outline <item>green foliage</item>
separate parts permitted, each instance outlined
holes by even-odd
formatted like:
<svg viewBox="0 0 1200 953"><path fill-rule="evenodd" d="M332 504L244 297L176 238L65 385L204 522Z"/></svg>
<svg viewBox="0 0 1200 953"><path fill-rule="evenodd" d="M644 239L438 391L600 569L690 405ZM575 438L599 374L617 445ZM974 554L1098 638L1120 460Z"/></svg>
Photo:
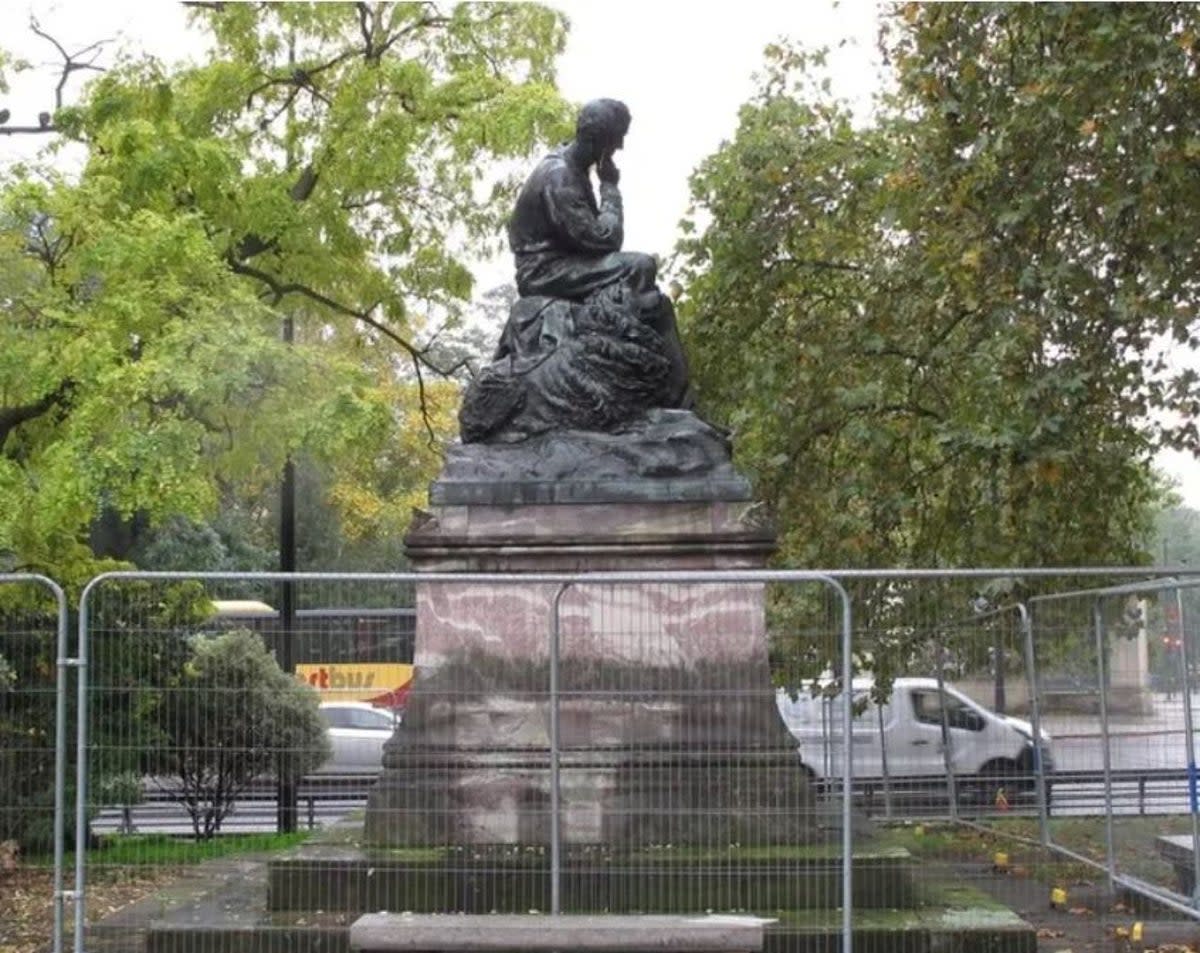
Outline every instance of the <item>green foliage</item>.
<svg viewBox="0 0 1200 953"><path fill-rule="evenodd" d="M1159 512L1156 529L1156 559L1163 565L1200 568L1200 511L1186 506L1173 506Z"/></svg>
<svg viewBox="0 0 1200 953"><path fill-rule="evenodd" d="M55 666L54 618L36 610L5 612L4 628L0 635L0 804L0 841L14 840L25 853L53 847Z"/></svg>
<svg viewBox="0 0 1200 953"><path fill-rule="evenodd" d="M741 457L779 513L785 561L801 565L1062 565L1140 562L1148 509L1160 492L1148 463L1157 444L1199 445L1188 409L1199 396L1194 373L1166 368L1160 351L1166 335L1193 347L1199 228L1197 165L1187 156L1193 132L1180 119L1200 106L1190 36L1197 14L1189 7L912 5L893 11L883 43L897 85L865 127L810 82L814 58L785 47L772 49L761 93L743 108L737 137L703 164L692 180L696 214L681 249L690 294L681 310L702 402L732 425ZM1178 426L1163 422L1162 411L1184 413Z"/></svg>
<svg viewBox="0 0 1200 953"><path fill-rule="evenodd" d="M1199 450L1200 377L1166 353L1171 346L1195 350L1200 242L1200 170L1193 116L1200 107L1196 42L1200 13L1193 5L907 4L890 10L880 42L894 85L863 124L819 82L822 57L786 46L771 47L760 92L742 108L736 137L703 163L692 179L694 210L679 249L687 295L679 307L701 405L732 428L739 459L777 513L783 563L805 567L1129 565L1145 561L1151 513L1163 493L1149 462L1159 445ZM865 586L856 594L883 632L904 594Z"/></svg>
<svg viewBox="0 0 1200 953"><path fill-rule="evenodd" d="M176 683L162 693L158 715L163 740L149 756L149 771L179 781L178 798L189 813L197 840L216 834L239 793L255 778L278 773L283 752L295 778L316 769L331 753L316 692L281 670L259 637L243 628L214 637L195 636L191 641L191 654Z"/></svg>
<svg viewBox="0 0 1200 953"><path fill-rule="evenodd" d="M79 102L54 114L60 138L83 147L83 170L69 180L46 168L13 168L0 183L0 287L7 318L0 330L0 547L19 568L39 569L72 584L105 567L89 548L88 529L103 512L160 525L169 520L207 521L220 505L240 504L260 513L286 457L302 450L340 482L341 467L371 473L369 454L411 429L447 436L425 425L417 387L393 405L399 386L432 364L423 344L441 325L454 322L472 290L464 256L499 235L507 182L493 183L492 160L518 156L563 131L568 109L553 87L552 64L565 39L560 15L531 4L458 5L445 11L426 4L282 4L199 7L192 15L213 34L207 65L169 70L152 58L126 60L91 84ZM427 470L407 466L390 481L402 496L429 479ZM279 340L282 318L295 319L295 345Z"/></svg>

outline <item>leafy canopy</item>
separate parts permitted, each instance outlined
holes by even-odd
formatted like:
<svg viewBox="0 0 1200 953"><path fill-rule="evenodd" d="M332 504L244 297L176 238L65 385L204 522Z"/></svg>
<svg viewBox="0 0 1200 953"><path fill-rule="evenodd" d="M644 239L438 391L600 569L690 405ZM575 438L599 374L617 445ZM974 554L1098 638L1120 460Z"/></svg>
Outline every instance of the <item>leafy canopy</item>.
<svg viewBox="0 0 1200 953"><path fill-rule="evenodd" d="M89 548L87 530L103 511L158 522L174 517L203 519L228 497L255 501L272 491L284 458L302 449L328 471L337 503L365 536L374 512L393 531L400 500L428 479L433 454L400 451L397 445L449 434L445 401L427 378L435 361L423 342L456 316L472 289L464 255L495 235L507 184L490 170L562 131L568 110L553 86L552 62L564 43L561 16L532 4L281 4L199 4L192 15L214 38L207 65L169 69L150 57L127 59L91 83L77 103L55 111L49 131L57 144L75 143L86 157L78 176L64 177L46 162L7 169L0 181L0 297L7 318L0 327L0 560L72 581L103 567ZM295 345L279 340L284 317L294 319Z"/></svg>
<svg viewBox="0 0 1200 953"><path fill-rule="evenodd" d="M1200 147L1191 118L1200 108L1196 38L1200 14L1193 5L905 4L888 12L880 44L894 84L864 124L818 82L823 57L783 44L770 49L760 91L742 109L736 137L703 163L692 180L694 208L679 250L688 293L680 308L702 404L733 427L740 458L778 513L784 562L823 566L1128 564L1142 560L1148 510L1160 496L1149 460L1161 444L1200 450L1194 417L1200 392L1195 371L1175 361L1170 347L1194 350L1200 247Z"/></svg>

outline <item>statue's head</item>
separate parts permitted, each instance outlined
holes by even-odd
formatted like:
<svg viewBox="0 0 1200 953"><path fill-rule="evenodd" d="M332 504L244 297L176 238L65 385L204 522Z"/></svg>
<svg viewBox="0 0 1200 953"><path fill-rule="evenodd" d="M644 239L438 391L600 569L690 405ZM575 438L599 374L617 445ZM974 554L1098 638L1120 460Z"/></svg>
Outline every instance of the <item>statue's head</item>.
<svg viewBox="0 0 1200 953"><path fill-rule="evenodd" d="M576 142L586 153L589 159L594 161L623 147L624 137L630 126L631 116L628 107L621 101L610 99L597 99L586 103L579 112L576 127Z"/></svg>

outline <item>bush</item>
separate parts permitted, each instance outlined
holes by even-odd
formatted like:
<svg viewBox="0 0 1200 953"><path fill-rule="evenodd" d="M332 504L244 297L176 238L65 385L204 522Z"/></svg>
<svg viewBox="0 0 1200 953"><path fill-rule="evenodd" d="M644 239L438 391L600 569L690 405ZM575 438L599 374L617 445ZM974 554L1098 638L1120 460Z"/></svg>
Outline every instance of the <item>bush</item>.
<svg viewBox="0 0 1200 953"><path fill-rule="evenodd" d="M190 582L155 588L145 581L110 586L105 599L97 601L89 618L89 716L87 730L87 770L91 797L85 811L85 821L110 797L111 784L145 774L147 753L156 751L165 741L160 727L163 687L181 684L184 664L192 658L193 648L185 635L212 605L202 587ZM0 841L16 840L23 856L49 853L53 848L55 789L55 740L57 674L56 613L0 600ZM77 711L73 673L65 677L67 734L64 830L67 846L74 844ZM90 832L85 842L95 843Z"/></svg>
<svg viewBox="0 0 1200 953"><path fill-rule="evenodd" d="M241 628L215 637L195 636L191 641L191 654L177 682L163 695L160 711L164 743L150 755L151 771L178 780L177 797L189 812L197 840L216 834L239 794L256 778L278 775L281 762L287 764L294 779L317 768L329 756L329 745L316 692L281 670L258 635Z"/></svg>
<svg viewBox="0 0 1200 953"><path fill-rule="evenodd" d="M0 658L0 842L14 842L25 856L49 851L53 848L54 793L54 725L55 707L53 641L40 634L34 624L3 634Z"/></svg>

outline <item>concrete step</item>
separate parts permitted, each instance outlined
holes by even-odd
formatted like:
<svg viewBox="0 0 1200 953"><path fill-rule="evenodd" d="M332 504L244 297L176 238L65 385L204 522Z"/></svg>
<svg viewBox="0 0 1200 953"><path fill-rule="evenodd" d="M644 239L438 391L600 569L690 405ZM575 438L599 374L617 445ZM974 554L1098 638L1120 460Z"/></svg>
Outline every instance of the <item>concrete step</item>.
<svg viewBox="0 0 1200 953"><path fill-rule="evenodd" d="M928 907L907 911L855 911L852 948L858 953L1036 953L1037 941L1034 928L1011 912L997 911L991 904L975 908L942 908ZM350 953L350 924L333 925L328 916L310 915L286 924L278 918L265 917L257 924L216 922L205 925L160 921L147 927L142 943L119 948L105 947L111 953ZM766 926L763 953L840 953L842 933L839 911L808 911L801 914L783 916L779 922Z"/></svg>
<svg viewBox="0 0 1200 953"><path fill-rule="evenodd" d="M449 848L376 851L308 843L268 864L268 909L276 912L310 910L371 912L385 910L421 913L522 913L548 910L551 904L550 858L545 850L524 848ZM562 861L561 887L562 909L582 913L703 913L707 910L823 909L841 907L843 885L840 852L830 845L789 848L777 847L716 852L684 848L621 853L569 851ZM855 853L852 887L855 908L909 908L915 903L914 858L903 848L863 849Z"/></svg>

